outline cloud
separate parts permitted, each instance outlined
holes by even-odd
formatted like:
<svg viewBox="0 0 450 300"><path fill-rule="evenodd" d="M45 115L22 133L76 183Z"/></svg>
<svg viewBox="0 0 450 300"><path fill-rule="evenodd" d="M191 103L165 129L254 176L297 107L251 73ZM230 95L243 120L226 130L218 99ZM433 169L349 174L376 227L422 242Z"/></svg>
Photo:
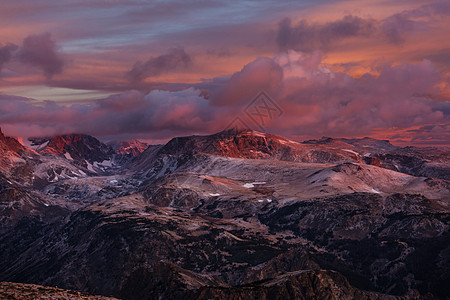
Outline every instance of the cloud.
<svg viewBox="0 0 450 300"><path fill-rule="evenodd" d="M118 135L122 134L135 135L145 135L153 137L162 137L166 138L178 134L187 134L196 131L205 131L205 125L214 125L213 109L208 106L208 101L201 96L201 90L190 88L181 91L174 92L154 90L147 94L134 90L111 96L89 105L78 104L69 106L62 106L50 101L38 103L26 98L4 95L0 95L0 124L9 135L27 137L34 135L51 135L67 133L86 133L98 136Z"/></svg>
<svg viewBox="0 0 450 300"><path fill-rule="evenodd" d="M412 144L418 146L444 146L449 147L450 133L450 123L445 124L435 124L409 128L410 129L401 129L393 134L384 136L392 141L396 144L407 146Z"/></svg>
<svg viewBox="0 0 450 300"><path fill-rule="evenodd" d="M425 60L418 64L402 64L397 66L385 65L379 67L379 76L366 74L360 78L354 78L344 73L332 71L323 64L321 53L316 51L309 55L299 52L289 51L270 59L257 59L235 74L220 88L221 92L210 99L213 106L217 100L222 107L240 106L242 111L255 95L247 92L268 88L270 95L285 113L278 119L273 121L269 130L284 135L293 136L298 135L318 137L323 135L332 136L359 136L370 135L374 129L406 128L445 121L449 119L448 104L438 102L426 95L439 95L437 84L440 80L440 75L433 64L429 61ZM277 70L277 77L271 76L269 70ZM262 84L266 79L272 86ZM239 85L238 81L247 83Z"/></svg>
<svg viewBox="0 0 450 300"><path fill-rule="evenodd" d="M279 22L277 36L276 40L278 45L281 49L295 49L303 51L310 51L320 49L325 50L341 40L352 37L368 37L375 33L377 25L376 21L372 19L364 19L357 16L347 15L340 20L319 24L309 23L304 20L293 26L291 19L286 18Z"/></svg>
<svg viewBox="0 0 450 300"><path fill-rule="evenodd" d="M292 49L309 52L315 50L322 50L326 51L340 42L350 38L371 38L381 42L383 39L391 44L398 45L404 43L408 33L421 30L424 31L433 29L432 24L439 20L447 17L450 13L450 4L447 2L438 2L430 4L423 5L411 10L405 10L382 19L364 18L352 15L347 15L338 20L321 23L312 23L305 20L301 20L294 25L290 18L285 18L279 22L277 31L276 40L278 47L283 50Z"/></svg>
<svg viewBox="0 0 450 300"><path fill-rule="evenodd" d="M13 52L18 48L16 45L9 43L1 47L0 48L0 72L4 65L4 64L8 62L13 56Z"/></svg>
<svg viewBox="0 0 450 300"><path fill-rule="evenodd" d="M412 18L416 19L423 18L430 18L435 19L440 17L444 17L450 14L450 3L447 1L443 1L441 2L437 2L420 6L416 8L408 10L405 10L399 13L400 14L407 18Z"/></svg>
<svg viewBox="0 0 450 300"><path fill-rule="evenodd" d="M385 19L383 23L381 24L380 29L383 33L389 42L396 44L402 44L405 40L404 34L408 32L413 30L416 26L416 22L410 19L404 14L396 14Z"/></svg>
<svg viewBox="0 0 450 300"><path fill-rule="evenodd" d="M42 33L44 34L32 35L25 38L22 45L17 54L18 59L22 62L42 69L46 77L50 78L54 75L62 72L64 61L49 33Z"/></svg>
<svg viewBox="0 0 450 300"><path fill-rule="evenodd" d="M450 134L450 123L445 124L439 124L424 126L416 130L410 130L413 134L411 139L414 144L425 145L436 145L449 146Z"/></svg>
<svg viewBox="0 0 450 300"><path fill-rule="evenodd" d="M224 106L227 105L233 105L244 100L251 100L259 91L264 90L270 92L278 87L282 79L283 74L282 69L273 59L261 57L244 66L244 67L241 71L234 74L231 77L225 84L220 85L211 91L211 100L214 105Z"/></svg>
<svg viewBox="0 0 450 300"><path fill-rule="evenodd" d="M133 90L114 95L87 105L60 106L53 102L35 103L28 99L11 99L6 96L0 97L0 124L12 135L25 136L38 127L47 133L83 132L99 136L128 135L132 137L146 135L150 138L169 138L174 136L198 133L206 134L222 130L237 116L244 115L244 110L260 90L265 90L283 111L283 115L266 127L271 132L291 137L302 136L315 138L322 136L366 136L395 128L394 132L436 124L449 124L449 102L437 102L431 96L439 94L440 75L434 64L426 60L418 64L383 65L378 67L378 75L366 74L357 79L341 72L333 72L322 61L322 53L317 51L309 55L291 50L272 58L260 57L251 62L230 77L216 78L183 90L175 91L154 90L148 93ZM435 133L442 139L442 132L436 129Z"/></svg>
<svg viewBox="0 0 450 300"><path fill-rule="evenodd" d="M151 58L145 62L141 62L139 61L134 64L131 70L126 73L126 77L132 82L139 82L149 77L153 77L172 71L177 70L177 71L186 69L191 63L191 57L186 53L184 49L180 48L174 48L169 51L169 53L154 57Z"/></svg>
<svg viewBox="0 0 450 300"><path fill-rule="evenodd" d="M425 29L429 29L429 25L441 17L449 16L450 12L450 3L446 2L437 2L430 4L424 5L414 9L403 11L386 18L381 22L380 27L381 32L386 36L389 41L395 44L402 44L405 40L405 34L414 30Z"/></svg>

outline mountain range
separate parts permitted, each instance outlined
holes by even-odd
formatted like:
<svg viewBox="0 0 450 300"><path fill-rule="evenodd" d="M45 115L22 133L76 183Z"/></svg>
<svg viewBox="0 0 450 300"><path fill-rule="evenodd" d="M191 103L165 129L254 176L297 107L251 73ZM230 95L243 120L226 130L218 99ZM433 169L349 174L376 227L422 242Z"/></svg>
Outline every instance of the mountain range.
<svg viewBox="0 0 450 300"><path fill-rule="evenodd" d="M450 295L450 149L443 148L397 147L384 140L323 138L301 142L266 133L243 129L230 129L213 135L177 137L162 145L148 145L135 140L105 143L92 136L81 134L31 138L26 146L0 132L0 281L17 283L2 285L21 291L25 284L36 284L125 299L176 299L184 297L202 299L445 299Z"/></svg>

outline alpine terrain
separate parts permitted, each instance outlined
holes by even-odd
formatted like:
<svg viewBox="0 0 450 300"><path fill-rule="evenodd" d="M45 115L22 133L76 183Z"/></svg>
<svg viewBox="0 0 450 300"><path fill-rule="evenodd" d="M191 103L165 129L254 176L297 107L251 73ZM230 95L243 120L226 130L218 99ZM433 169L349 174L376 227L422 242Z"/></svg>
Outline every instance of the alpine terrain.
<svg viewBox="0 0 450 300"><path fill-rule="evenodd" d="M450 150L445 148L397 147L384 140L327 138L298 142L274 135L243 129L232 129L207 136L176 137L164 145L147 145L138 141L122 141L106 144L91 136L80 134L33 138L24 145L0 132L0 282L0 297L18 297L32 290L32 297L94 297L84 293L127 299L443 299L450 298Z"/></svg>

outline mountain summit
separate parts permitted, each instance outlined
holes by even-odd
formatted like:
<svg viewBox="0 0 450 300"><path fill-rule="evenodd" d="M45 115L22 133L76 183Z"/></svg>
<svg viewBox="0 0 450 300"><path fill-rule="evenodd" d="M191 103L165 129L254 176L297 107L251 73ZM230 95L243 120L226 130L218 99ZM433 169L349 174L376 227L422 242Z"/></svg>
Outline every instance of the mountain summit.
<svg viewBox="0 0 450 300"><path fill-rule="evenodd" d="M190 152L205 153L214 155L234 158L257 159L275 159L285 161L321 162L342 161L350 160L356 161L357 157L352 153L324 145L316 145L312 146L293 141L280 136L247 129L230 129L212 135L204 136L196 136L178 137L171 140L164 146L160 149L159 153L177 155ZM348 147L353 148L349 144Z"/></svg>
<svg viewBox="0 0 450 300"><path fill-rule="evenodd" d="M134 157L145 151L148 147L148 145L138 140L128 140L119 142L114 141L107 143L108 145L112 147L116 154L127 155L133 156Z"/></svg>
<svg viewBox="0 0 450 300"><path fill-rule="evenodd" d="M10 137L5 136L0 127L0 169L9 167L13 165L22 161L22 154L36 154L34 151L22 145L17 139Z"/></svg>
<svg viewBox="0 0 450 300"><path fill-rule="evenodd" d="M63 155L74 160L86 160L91 163L109 160L114 152L111 147L101 142L94 137L82 134L70 134L66 135L61 135L46 139L47 138L30 138L29 140L35 144L41 146L39 153L44 154Z"/></svg>

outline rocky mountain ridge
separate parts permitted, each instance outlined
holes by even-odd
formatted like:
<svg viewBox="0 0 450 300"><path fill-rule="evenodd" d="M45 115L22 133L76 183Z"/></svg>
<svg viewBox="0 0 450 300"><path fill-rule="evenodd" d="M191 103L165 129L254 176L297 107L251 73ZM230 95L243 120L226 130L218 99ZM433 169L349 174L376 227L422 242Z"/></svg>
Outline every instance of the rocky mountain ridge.
<svg viewBox="0 0 450 300"><path fill-rule="evenodd" d="M246 130L230 130L213 135L175 138L164 145L149 147L136 156L120 160L111 148L82 135L55 139L37 150L18 149L14 152L0 136L0 148L18 157L0 171L0 280L48 285L127 299L191 298L252 299L265 297L278 299L444 299L450 295L447 283L450 279L450 182L446 179L450 166L450 152L442 149L401 148L389 145L386 141L324 139L299 143L278 136Z"/></svg>

